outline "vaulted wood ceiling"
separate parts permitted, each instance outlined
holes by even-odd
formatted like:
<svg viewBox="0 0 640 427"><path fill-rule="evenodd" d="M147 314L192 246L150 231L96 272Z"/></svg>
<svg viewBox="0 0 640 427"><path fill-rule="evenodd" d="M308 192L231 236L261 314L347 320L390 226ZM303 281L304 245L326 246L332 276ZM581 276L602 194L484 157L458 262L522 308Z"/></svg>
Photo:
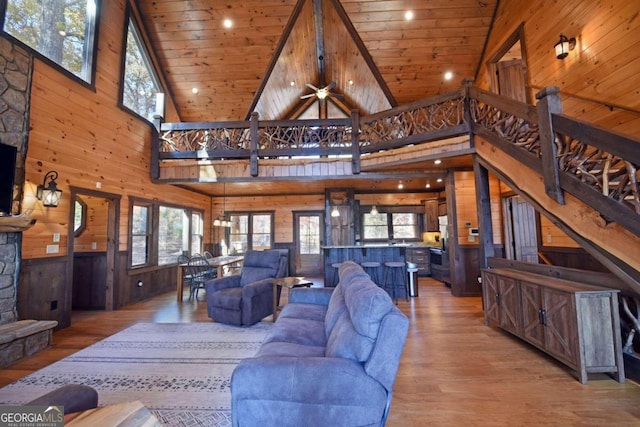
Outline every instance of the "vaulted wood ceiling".
<svg viewBox="0 0 640 427"><path fill-rule="evenodd" d="M137 4L181 121L216 121L245 119L255 110L263 120L301 117L310 118L322 117L319 106L323 103L314 96L301 101L300 96L314 92L306 84L322 87L335 81L334 91L344 99L328 97L327 116L340 116L355 108L365 115L424 98L457 89L463 78L475 76L498 0L237 0L138 0ZM231 29L223 26L225 18L233 22ZM404 19L407 11L413 12L413 20ZM448 70L454 77L447 81L443 76ZM192 94L194 86L200 91Z"/></svg>

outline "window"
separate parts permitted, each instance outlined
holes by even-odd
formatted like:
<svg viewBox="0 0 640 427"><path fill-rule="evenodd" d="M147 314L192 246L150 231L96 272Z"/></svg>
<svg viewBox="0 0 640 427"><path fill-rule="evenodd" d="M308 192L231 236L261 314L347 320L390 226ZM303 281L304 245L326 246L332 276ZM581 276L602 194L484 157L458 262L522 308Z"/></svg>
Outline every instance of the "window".
<svg viewBox="0 0 640 427"><path fill-rule="evenodd" d="M230 215L231 227L228 231L229 251L230 254L239 254L244 253L248 250L260 250L271 249L273 246L273 213L234 213Z"/></svg>
<svg viewBox="0 0 640 427"><path fill-rule="evenodd" d="M128 30L126 37L126 45L124 59L124 69L122 87L122 105L144 118L151 120L156 106L156 94L162 92L161 86L155 70L153 66L137 25L133 19L129 18Z"/></svg>
<svg viewBox="0 0 640 427"><path fill-rule="evenodd" d="M301 215L299 219L299 242L300 248L299 250L301 255L313 255L320 254L320 215Z"/></svg>
<svg viewBox="0 0 640 427"><path fill-rule="evenodd" d="M380 212L376 214L372 214L368 212L362 214L363 239L366 241L397 240L418 240L420 235L420 230L421 226L418 213L413 212L401 211L396 212L397 208L392 208L395 212ZM409 210L413 210L410 208L403 208Z"/></svg>
<svg viewBox="0 0 640 427"><path fill-rule="evenodd" d="M158 265L165 265L175 263L178 256L189 249L189 217L184 209L160 206L159 211L158 244Z"/></svg>
<svg viewBox="0 0 640 427"><path fill-rule="evenodd" d="M82 200L76 196L74 207L74 237L78 237L86 228L87 208L87 204Z"/></svg>
<svg viewBox="0 0 640 427"><path fill-rule="evenodd" d="M149 263L150 245L151 233L150 220L151 210L149 205L134 205L132 209L131 222L131 266L141 266Z"/></svg>
<svg viewBox="0 0 640 427"><path fill-rule="evenodd" d="M96 15L98 7L97 0L80 0L76 1L62 0L9 0L5 2L6 6L3 25L3 31L18 41L37 52L41 56L86 82L92 83L95 59L96 55L97 27Z"/></svg>
<svg viewBox="0 0 640 427"><path fill-rule="evenodd" d="M131 255L130 267L134 268L160 266L175 264L179 255L183 253L202 253L203 247L203 213L185 207L164 205L154 201L130 198L131 203L130 218L130 229L129 250Z"/></svg>
<svg viewBox="0 0 640 427"><path fill-rule="evenodd" d="M191 215L191 244L190 253L193 254L202 252L203 245L204 241L204 230L203 215L199 212L193 212Z"/></svg>

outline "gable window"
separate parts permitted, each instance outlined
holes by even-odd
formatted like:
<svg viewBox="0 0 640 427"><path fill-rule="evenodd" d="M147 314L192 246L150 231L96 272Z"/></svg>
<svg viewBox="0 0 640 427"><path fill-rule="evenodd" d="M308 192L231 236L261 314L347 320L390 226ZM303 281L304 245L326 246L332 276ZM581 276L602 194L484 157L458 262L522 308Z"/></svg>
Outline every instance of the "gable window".
<svg viewBox="0 0 640 427"><path fill-rule="evenodd" d="M4 12L3 31L14 39L32 49L47 60L61 67L68 72L88 83L92 83L96 53L97 49L96 45L98 0L79 0L75 1L63 0L6 0Z"/></svg>
<svg viewBox="0 0 640 427"><path fill-rule="evenodd" d="M260 212L260 213L251 212L249 213L234 213L230 214L231 226L227 233L230 254L240 254L244 253L248 250L260 250L271 249L273 245L274 228L273 223L273 213Z"/></svg>
<svg viewBox="0 0 640 427"><path fill-rule="evenodd" d="M153 120L153 115L156 105L156 94L161 93L162 89L160 83L144 42L139 27L133 18L129 17L128 22L128 28L126 36L126 45L124 59L121 101L123 106L140 116L149 120Z"/></svg>

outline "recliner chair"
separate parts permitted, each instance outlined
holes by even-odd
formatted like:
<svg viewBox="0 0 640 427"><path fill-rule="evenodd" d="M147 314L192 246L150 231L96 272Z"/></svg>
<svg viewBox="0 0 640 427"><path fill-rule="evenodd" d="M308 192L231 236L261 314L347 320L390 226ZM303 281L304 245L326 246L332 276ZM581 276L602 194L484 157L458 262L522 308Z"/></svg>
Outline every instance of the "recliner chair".
<svg viewBox="0 0 640 427"><path fill-rule="evenodd" d="M274 250L257 251L251 250L246 252L243 264L240 273L206 281L207 309L209 317L217 322L243 326L251 325L258 322L265 317L273 313L273 286L271 282L272 278L286 277L288 269L288 256L282 250L272 249Z"/></svg>

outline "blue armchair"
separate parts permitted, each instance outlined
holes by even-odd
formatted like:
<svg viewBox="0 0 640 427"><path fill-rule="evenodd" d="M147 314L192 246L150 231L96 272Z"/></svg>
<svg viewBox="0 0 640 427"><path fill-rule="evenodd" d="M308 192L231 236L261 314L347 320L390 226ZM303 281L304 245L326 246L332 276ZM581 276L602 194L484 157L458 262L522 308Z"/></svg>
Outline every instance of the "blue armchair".
<svg viewBox="0 0 640 427"><path fill-rule="evenodd" d="M276 249L263 251L246 251L244 261L240 273L210 280L206 283L207 309L209 317L217 322L245 326L256 323L265 317L273 313L273 292L271 278L285 277L288 270L288 256L283 252Z"/></svg>

